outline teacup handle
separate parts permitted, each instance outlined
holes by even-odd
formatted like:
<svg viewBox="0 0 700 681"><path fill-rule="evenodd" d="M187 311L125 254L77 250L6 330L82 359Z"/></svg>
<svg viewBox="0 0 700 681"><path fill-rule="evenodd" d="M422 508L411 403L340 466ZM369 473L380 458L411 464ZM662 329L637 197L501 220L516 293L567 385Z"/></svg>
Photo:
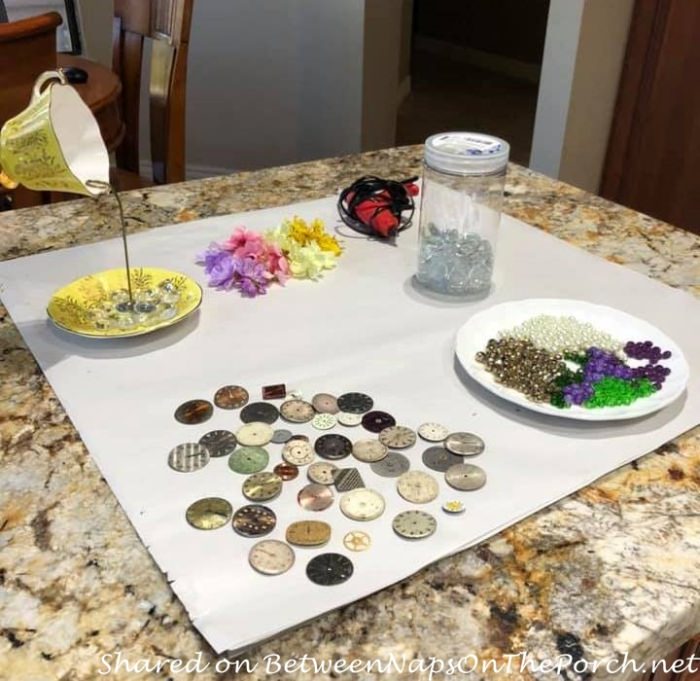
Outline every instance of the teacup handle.
<svg viewBox="0 0 700 681"><path fill-rule="evenodd" d="M47 71L42 73L37 79L34 85L32 94L31 103L33 103L41 96L44 85L50 81L57 80L63 85L67 84L68 82L66 77L62 70L57 70L55 71Z"/></svg>

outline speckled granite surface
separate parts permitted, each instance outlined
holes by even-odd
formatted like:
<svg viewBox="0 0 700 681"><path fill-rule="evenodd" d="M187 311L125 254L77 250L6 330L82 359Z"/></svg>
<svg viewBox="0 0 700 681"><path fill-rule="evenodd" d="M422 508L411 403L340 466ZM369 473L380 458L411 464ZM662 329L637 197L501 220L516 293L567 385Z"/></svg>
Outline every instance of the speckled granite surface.
<svg viewBox="0 0 700 681"><path fill-rule="evenodd" d="M434 657L447 661L469 655L502 663L525 650L550 660L565 652L592 662L623 658L625 653L641 662L662 655L700 631L700 428L507 530L478 547L427 568L406 581L259 646L244 657L254 669L235 678L332 678L328 673L268 674L264 656L278 654L283 660L308 653L318 659L405 660L405 672L389 671L382 678L429 678L429 672L409 671L410 660ZM233 678L234 673L216 673L216 660L195 630L125 517L4 309L0 306L0 680L76 680L104 678ZM700 296L700 238L518 167L511 167L506 212L586 249ZM405 177L418 172L422 149L411 147L159 188L125 195L131 230L327 196L363 173ZM0 215L0 257L9 258L116 236L112 204L81 201ZM193 669L200 650L199 672L128 672L123 663L189 661ZM523 671L517 658L508 670L475 675L469 678L584 678L586 674ZM629 664L618 680L637 676ZM603 678L608 674L603 667L593 676Z"/></svg>

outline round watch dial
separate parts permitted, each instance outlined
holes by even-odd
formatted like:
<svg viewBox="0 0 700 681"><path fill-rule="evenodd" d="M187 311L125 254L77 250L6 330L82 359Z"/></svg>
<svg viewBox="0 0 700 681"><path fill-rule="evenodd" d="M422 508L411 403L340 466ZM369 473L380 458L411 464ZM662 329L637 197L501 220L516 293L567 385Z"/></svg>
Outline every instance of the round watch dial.
<svg viewBox="0 0 700 681"><path fill-rule="evenodd" d="M261 472L249 476L243 483L242 487L242 491L245 497L253 501L265 501L270 500L278 496L282 489L282 479L277 475L271 472Z"/></svg>
<svg viewBox="0 0 700 681"><path fill-rule="evenodd" d="M253 446L245 446L237 449L230 456L228 462L229 467L233 472L247 475L260 472L264 470L268 464L269 460L269 454L264 448Z"/></svg>
<svg viewBox="0 0 700 681"><path fill-rule="evenodd" d="M354 427L359 426L362 421L362 415L360 414L345 412L339 412L337 415L337 421L342 425L349 427Z"/></svg>
<svg viewBox="0 0 700 681"><path fill-rule="evenodd" d="M408 458L404 455L398 452L389 451L386 457L376 462L371 463L370 467L374 473L382 477L398 477L410 469L411 464Z"/></svg>
<svg viewBox="0 0 700 681"><path fill-rule="evenodd" d="M299 439L292 439L285 444L282 453L283 459L287 462L297 466L309 465L315 458L314 450L310 443Z"/></svg>
<svg viewBox="0 0 700 681"><path fill-rule="evenodd" d="M343 539L343 543L344 547L351 551L358 552L367 550L371 545L371 538L366 532L360 531L351 531L346 534Z"/></svg>
<svg viewBox="0 0 700 681"><path fill-rule="evenodd" d="M387 456L388 450L386 446L377 440L369 439L356 441L353 445L352 452L354 457L360 461L370 463L378 461Z"/></svg>
<svg viewBox="0 0 700 681"><path fill-rule="evenodd" d="M393 449L401 449L410 447L414 445L416 441L416 433L410 428L403 426L390 426L379 433L379 441L387 447Z"/></svg>
<svg viewBox="0 0 700 681"><path fill-rule="evenodd" d="M281 541L275 540L262 540L254 545L249 552L249 564L257 571L266 575L277 575L282 574L287 571L293 566L295 559L295 555L293 549L287 544Z"/></svg>
<svg viewBox="0 0 700 681"><path fill-rule="evenodd" d="M437 527L437 520L431 515L422 511L412 510L399 513L392 521L392 527L399 536L409 539L418 539L425 538L433 534Z"/></svg>
<svg viewBox="0 0 700 681"><path fill-rule="evenodd" d="M399 477L397 481L397 490L401 497L410 502L420 504L429 502L433 500L438 496L439 490L439 486L437 480L432 476L427 473L420 471L408 471Z"/></svg>
<svg viewBox="0 0 700 681"><path fill-rule="evenodd" d="M342 395L337 399L337 405L340 411L358 414L362 414L371 410L373 406L374 402L372 398L364 393L354 392L350 392Z"/></svg>
<svg viewBox="0 0 700 681"><path fill-rule="evenodd" d="M213 415L213 405L206 400L200 399L194 399L186 402L180 405L176 410L174 414L175 419L179 422L188 425L193 425L200 424L208 420Z"/></svg>
<svg viewBox="0 0 700 681"><path fill-rule="evenodd" d="M313 582L319 585L327 586L336 585L345 582L352 576L354 568L352 562L346 557L341 554L333 553L325 553L312 558L307 565L306 572L308 578Z"/></svg>
<svg viewBox="0 0 700 681"><path fill-rule="evenodd" d="M247 446L262 446L267 444L272 440L272 436L274 432L273 428L269 424L262 422L254 422L246 423L239 428L236 433L236 438L239 444Z"/></svg>
<svg viewBox="0 0 700 681"><path fill-rule="evenodd" d="M340 503L340 508L344 515L353 520L362 521L369 521L378 518L385 511L385 500L381 494L373 490L365 488L358 488L344 494L341 498Z"/></svg>
<svg viewBox="0 0 700 681"><path fill-rule="evenodd" d="M441 442L448 436L449 432L446 426L435 422L427 422L420 425L417 431L419 436L424 440L431 442Z"/></svg>
<svg viewBox="0 0 700 681"><path fill-rule="evenodd" d="M232 510L232 506L227 500L217 497L208 497L197 500L189 506L186 512L186 520L193 527L197 529L206 530L217 529L227 524L231 518Z"/></svg>
<svg viewBox="0 0 700 681"><path fill-rule="evenodd" d="M279 412L276 406L267 402L257 402L249 404L242 409L240 413L240 419L243 423L258 422L263 422L267 424L271 424L278 420L279 416Z"/></svg>
<svg viewBox="0 0 700 681"><path fill-rule="evenodd" d="M317 393L312 399L312 404L315 410L319 413L337 414L339 410L336 397L330 394L324 393Z"/></svg>
<svg viewBox="0 0 700 681"><path fill-rule="evenodd" d="M396 421L392 415L382 411L371 411L364 414L362 418L362 426L367 430L373 433L378 433L390 426L396 425Z"/></svg>
<svg viewBox="0 0 700 681"><path fill-rule="evenodd" d="M280 407L280 412L282 416L286 421L294 423L304 423L312 420L315 414L315 410L310 403L299 399L292 399L282 403Z"/></svg>
<svg viewBox="0 0 700 681"><path fill-rule="evenodd" d="M327 413L317 413L313 418L311 422L313 427L319 430L328 430L334 427L337 423L337 419L333 414Z"/></svg>
<svg viewBox="0 0 700 681"><path fill-rule="evenodd" d="M307 471L307 475L310 481L322 485L330 485L334 484L334 475L337 470L337 466L329 462L324 461L322 462L317 462L310 465Z"/></svg>
<svg viewBox="0 0 700 681"><path fill-rule="evenodd" d="M323 435L316 439L314 446L315 452L322 458L330 460L338 460L349 456L352 452L353 447L351 441L346 437L340 434L332 433Z"/></svg>
<svg viewBox="0 0 700 681"><path fill-rule="evenodd" d="M224 409L237 409L243 407L248 403L249 397L248 391L243 387L235 385L229 385L221 387L215 394L214 399L215 406Z"/></svg>
<svg viewBox="0 0 700 681"><path fill-rule="evenodd" d="M273 433L271 441L276 444L283 444L292 438L292 432L286 429L276 429Z"/></svg>
<svg viewBox="0 0 700 681"><path fill-rule="evenodd" d="M263 536L270 533L276 527L276 514L270 509L261 505L255 504L244 506L237 510L233 516L232 523L233 529L242 536L247 537L254 537Z"/></svg>
<svg viewBox="0 0 700 681"><path fill-rule="evenodd" d="M273 467L273 472L279 476L283 481L289 481L294 479L298 476L299 472L299 468L295 465L284 462L281 462Z"/></svg>
<svg viewBox="0 0 700 681"><path fill-rule="evenodd" d="M331 526L327 523L320 521L308 520L291 523L286 530L286 541L291 544L301 546L319 546L327 543L331 535Z"/></svg>
<svg viewBox="0 0 700 681"><path fill-rule="evenodd" d="M473 456L483 453L485 446L484 441L478 436L472 433L460 432L456 432L448 435L445 440L444 445L447 450L457 455L464 456Z"/></svg>
<svg viewBox="0 0 700 681"><path fill-rule="evenodd" d="M458 463L462 463L462 458L448 451L442 445L430 447L423 452L422 459L424 465L432 470L440 472L445 472L449 467Z"/></svg>
<svg viewBox="0 0 700 681"><path fill-rule="evenodd" d="M193 472L199 470L209 463L210 457L209 451L205 446L198 443L183 443L173 448L170 452L168 458L168 465L174 470L180 472Z"/></svg>
<svg viewBox="0 0 700 681"><path fill-rule="evenodd" d="M484 470L478 466L463 463L451 466L445 473L445 481L452 487L461 491L472 491L483 487L486 482L486 474Z"/></svg>
<svg viewBox="0 0 700 681"><path fill-rule="evenodd" d="M322 511L328 508L332 505L334 498L333 493L330 488L324 485L315 483L310 483L300 490L297 497L299 505L306 510L315 511Z"/></svg>
<svg viewBox="0 0 700 681"><path fill-rule="evenodd" d="M227 456L233 452L237 445L237 441L235 435L231 432L227 430L214 430L207 433L200 438L199 443L205 446L208 450L211 457L220 457Z"/></svg>

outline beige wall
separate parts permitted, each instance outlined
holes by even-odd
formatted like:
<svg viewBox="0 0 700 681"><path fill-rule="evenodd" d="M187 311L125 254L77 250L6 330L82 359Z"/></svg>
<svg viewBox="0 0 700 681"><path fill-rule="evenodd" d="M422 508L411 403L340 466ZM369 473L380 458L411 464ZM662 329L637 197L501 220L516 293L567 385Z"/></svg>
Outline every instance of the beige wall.
<svg viewBox="0 0 700 681"><path fill-rule="evenodd" d="M110 66L112 58L111 40L113 9L113 0L76 0L82 29L83 54L92 60L100 62L106 66Z"/></svg>
<svg viewBox="0 0 700 681"><path fill-rule="evenodd" d="M404 0L365 0L362 87L362 131L361 142L363 151L387 147L395 145L396 124L399 89L400 62L402 51L402 17L404 10Z"/></svg>
<svg viewBox="0 0 700 681"><path fill-rule="evenodd" d="M610 129L612 122L634 0L587 0L584 10L566 127L566 133L560 167L559 176L562 180L596 193L600 184Z"/></svg>
<svg viewBox="0 0 700 681"><path fill-rule="evenodd" d="M594 193L598 191L624 56L634 0L551 0L530 162L533 169L574 184Z"/></svg>

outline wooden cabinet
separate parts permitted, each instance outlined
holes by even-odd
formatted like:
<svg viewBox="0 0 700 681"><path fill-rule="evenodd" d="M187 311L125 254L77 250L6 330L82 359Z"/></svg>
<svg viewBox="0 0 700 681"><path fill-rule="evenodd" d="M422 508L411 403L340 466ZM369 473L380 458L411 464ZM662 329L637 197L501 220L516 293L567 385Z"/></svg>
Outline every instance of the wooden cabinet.
<svg viewBox="0 0 700 681"><path fill-rule="evenodd" d="M696 0L636 0L601 187L601 194L607 198L700 234L700 90L698 86L700 70L700 2Z"/></svg>

